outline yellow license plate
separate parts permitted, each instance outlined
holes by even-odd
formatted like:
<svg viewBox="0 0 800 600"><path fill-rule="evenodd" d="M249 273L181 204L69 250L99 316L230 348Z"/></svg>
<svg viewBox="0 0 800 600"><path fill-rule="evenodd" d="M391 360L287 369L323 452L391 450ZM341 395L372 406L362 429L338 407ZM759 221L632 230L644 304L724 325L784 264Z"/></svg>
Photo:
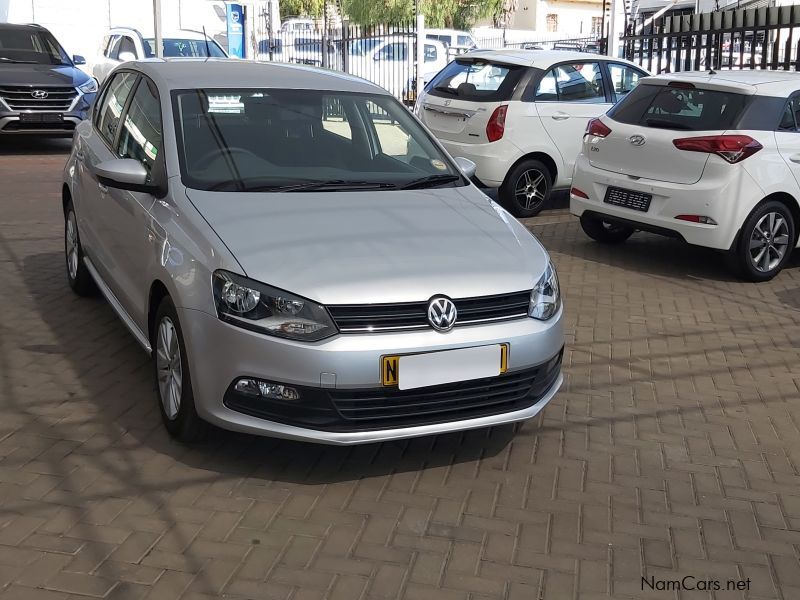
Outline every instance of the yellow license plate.
<svg viewBox="0 0 800 600"><path fill-rule="evenodd" d="M398 386L399 378L400 355L385 355L381 357L381 380L383 386L392 387ZM499 345L501 351L500 374L507 372L508 365L509 343L504 343Z"/></svg>

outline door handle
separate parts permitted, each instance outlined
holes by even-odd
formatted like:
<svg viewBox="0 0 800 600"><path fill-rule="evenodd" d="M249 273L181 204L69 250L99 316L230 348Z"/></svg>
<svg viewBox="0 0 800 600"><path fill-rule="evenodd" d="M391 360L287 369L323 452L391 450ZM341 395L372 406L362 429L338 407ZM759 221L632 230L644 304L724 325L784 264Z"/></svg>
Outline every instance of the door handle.
<svg viewBox="0 0 800 600"><path fill-rule="evenodd" d="M552 115L552 119L557 120L565 120L569 118L569 114L562 112L559 111Z"/></svg>
<svg viewBox="0 0 800 600"><path fill-rule="evenodd" d="M789 160L794 163L800 164L800 153L796 154L794 154L789 157Z"/></svg>

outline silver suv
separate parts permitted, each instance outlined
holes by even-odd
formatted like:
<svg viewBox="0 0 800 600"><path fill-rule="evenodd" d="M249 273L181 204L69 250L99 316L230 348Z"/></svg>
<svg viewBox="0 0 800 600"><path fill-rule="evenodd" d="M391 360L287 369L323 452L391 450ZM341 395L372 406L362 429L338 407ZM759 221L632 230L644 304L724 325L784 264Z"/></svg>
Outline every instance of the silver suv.
<svg viewBox="0 0 800 600"><path fill-rule="evenodd" d="M474 164L450 157L405 108L384 90L356 78L309 67L214 60L148 60L116 69L100 92L91 119L79 125L64 173L63 200L67 278L72 289L81 296L99 289L153 360L161 415L169 432L182 441L201 437L209 422L232 430L334 444L373 442L508 423L533 417L552 399L562 383L560 369L564 340L558 279L547 253L527 229L470 183Z"/></svg>

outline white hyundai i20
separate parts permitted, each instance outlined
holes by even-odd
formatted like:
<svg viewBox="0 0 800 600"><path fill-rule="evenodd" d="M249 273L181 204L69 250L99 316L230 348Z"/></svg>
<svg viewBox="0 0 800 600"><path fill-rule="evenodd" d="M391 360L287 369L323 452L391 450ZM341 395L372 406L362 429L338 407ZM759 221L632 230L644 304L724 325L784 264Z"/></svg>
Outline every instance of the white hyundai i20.
<svg viewBox="0 0 800 600"><path fill-rule="evenodd" d="M800 218L800 74L793 72L755 71L668 74L642 79L637 87L605 115L589 123L575 167L570 195L570 211L581 218L582 229L597 242L621 243L638 229L679 238L689 243L725 251L736 273L747 280L760 281L771 279L783 268L797 242L797 225Z"/></svg>

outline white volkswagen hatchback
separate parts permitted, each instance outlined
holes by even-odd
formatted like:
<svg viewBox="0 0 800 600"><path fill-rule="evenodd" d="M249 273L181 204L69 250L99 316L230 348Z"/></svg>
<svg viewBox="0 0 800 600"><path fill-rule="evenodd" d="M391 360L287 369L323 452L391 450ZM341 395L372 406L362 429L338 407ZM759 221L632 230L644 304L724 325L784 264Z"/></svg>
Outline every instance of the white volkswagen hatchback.
<svg viewBox="0 0 800 600"><path fill-rule="evenodd" d="M468 158L477 164L477 177L484 186L499 189L500 202L517 217L528 217L537 214L545 205L552 189L569 187L575 159L580 151L582 135L589 120L604 113L634 88L640 77L648 75L640 67L623 60L577 52L504 49L495 51L474 51L458 57L430 81L416 103L415 112L452 155Z"/></svg>
<svg viewBox="0 0 800 600"><path fill-rule="evenodd" d="M774 277L784 266L797 242L797 224L800 217L800 73L779 71L714 71L675 74L643 79L636 89L604 116L589 123L581 155L577 158L570 197L571 212L580 217L584 231L595 240L610 243L624 242L635 230L650 231L681 239L689 243L725 251L733 270L747 280L762 281Z"/></svg>

